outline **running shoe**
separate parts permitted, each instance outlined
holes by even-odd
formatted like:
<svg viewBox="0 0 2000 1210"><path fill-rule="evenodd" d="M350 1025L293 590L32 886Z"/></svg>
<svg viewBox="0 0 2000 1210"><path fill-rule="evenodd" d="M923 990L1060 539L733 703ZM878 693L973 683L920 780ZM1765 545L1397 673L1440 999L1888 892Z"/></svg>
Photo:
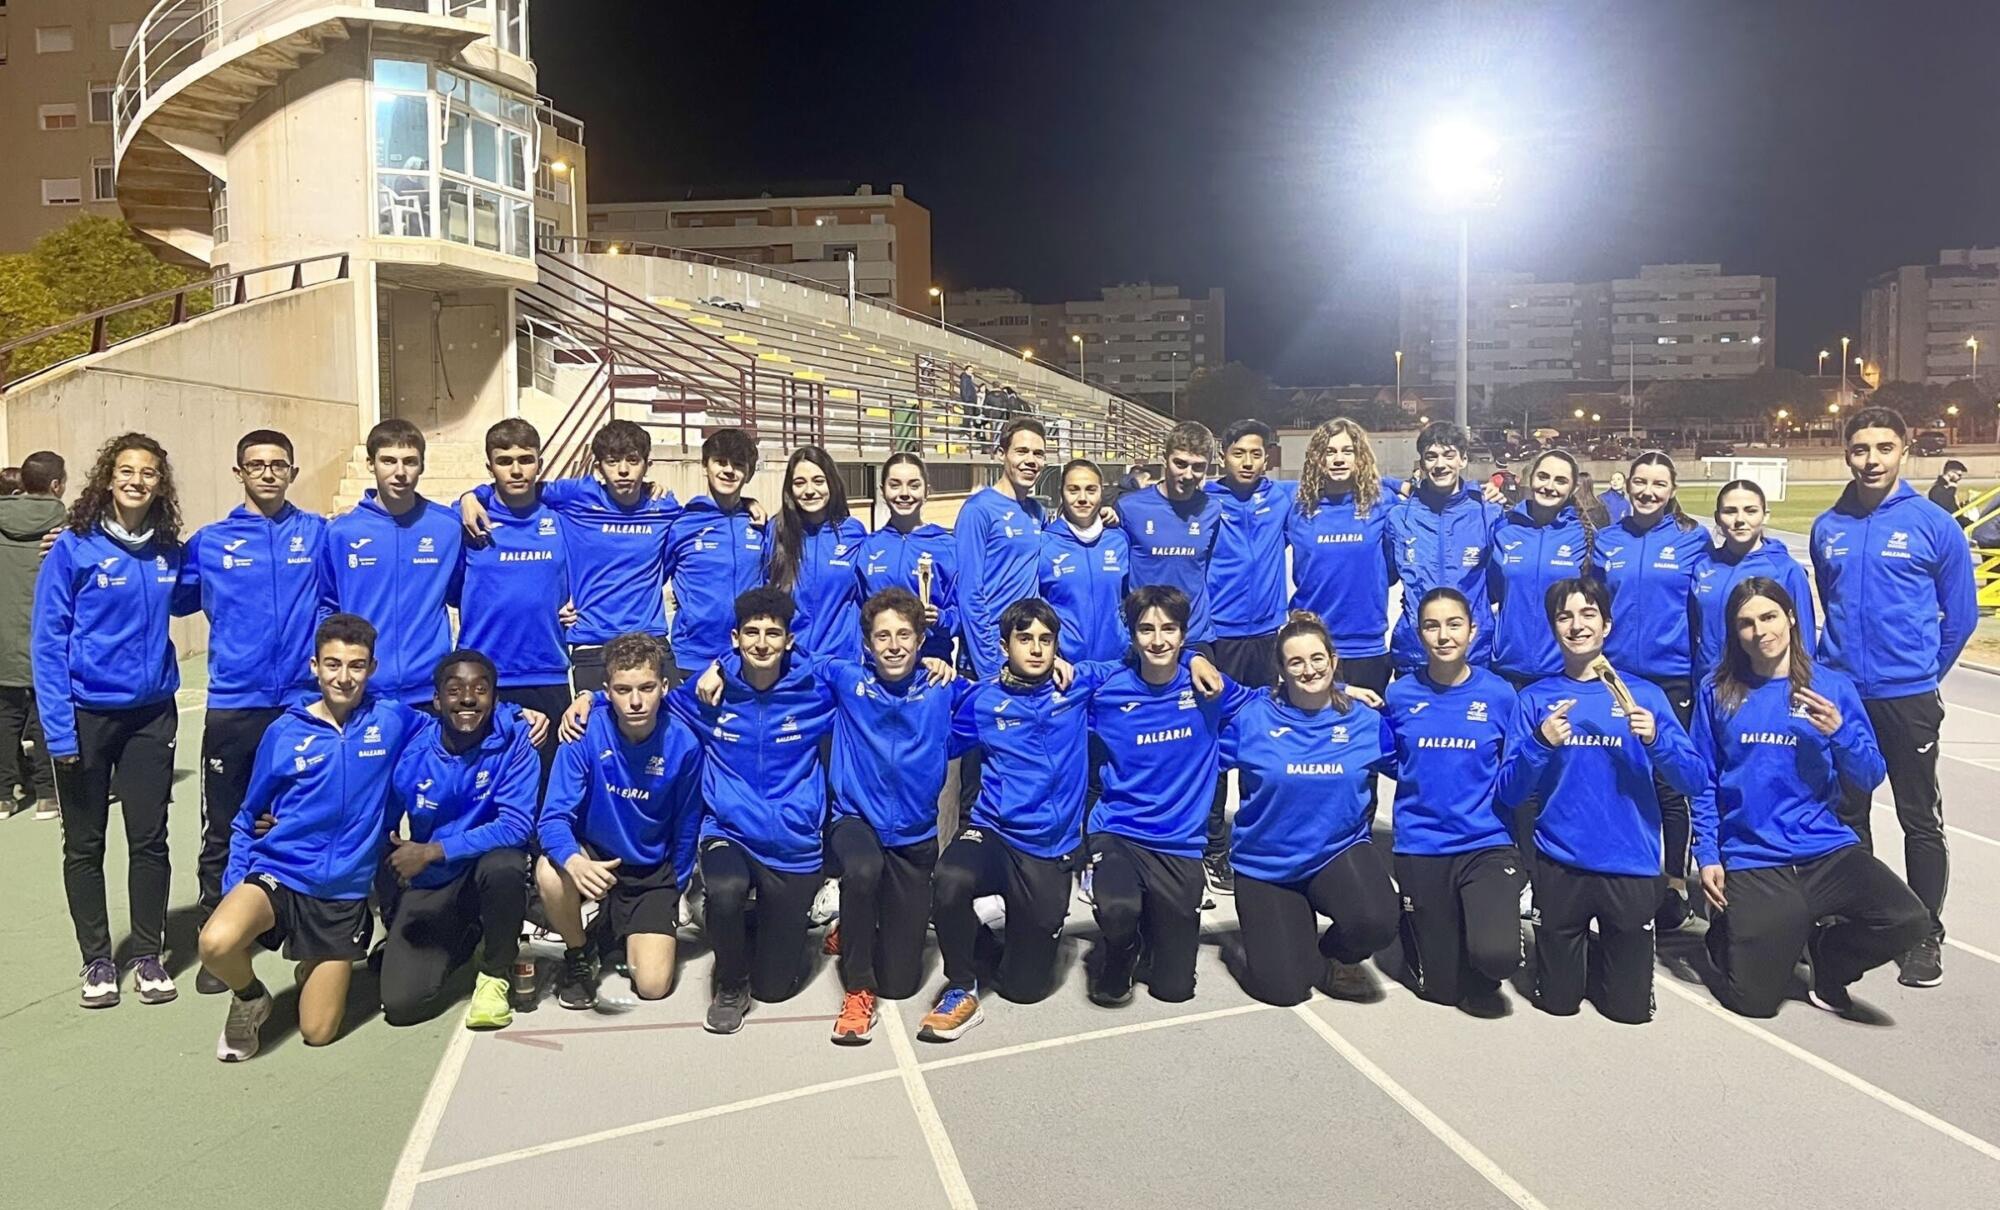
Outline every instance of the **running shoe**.
<svg viewBox="0 0 2000 1210"><path fill-rule="evenodd" d="M1358 1000L1372 999L1377 991L1375 981L1362 964L1330 960L1324 987L1329 995L1339 999Z"/></svg>
<svg viewBox="0 0 2000 1210"><path fill-rule="evenodd" d="M196 992L201 995L217 995L230 990L225 982L204 967L198 969L195 982Z"/></svg>
<svg viewBox="0 0 2000 1210"><path fill-rule="evenodd" d="M1690 913L1689 899L1684 892L1668 887L1656 912L1655 921L1656 935L1678 931L1688 920Z"/></svg>
<svg viewBox="0 0 2000 1210"><path fill-rule="evenodd" d="M1004 930L1007 912L1007 905L1004 895L995 894L975 898L972 902L972 906L979 923L987 929L998 931Z"/></svg>
<svg viewBox="0 0 2000 1210"><path fill-rule="evenodd" d="M829 879L823 881L815 896L809 911L810 927L819 927L837 918L839 911L839 884L837 880Z"/></svg>
<svg viewBox="0 0 2000 1210"><path fill-rule="evenodd" d="M1914 987L1932 987L1942 983L1941 940L1935 936L1922 939L1898 960L1900 969L1899 982L1905 986Z"/></svg>
<svg viewBox="0 0 2000 1210"><path fill-rule="evenodd" d="M119 981L120 977L117 965L108 958L90 960L81 973L83 979L80 1002L83 1007L93 1009L116 1006L120 1001Z"/></svg>
<svg viewBox="0 0 2000 1210"><path fill-rule="evenodd" d="M151 1005L168 1003L176 999L178 993L175 983L156 955L149 955L136 959L131 965L136 991L142 1003Z"/></svg>
<svg viewBox="0 0 2000 1210"><path fill-rule="evenodd" d="M840 952L840 929L837 921L826 935L822 944L823 953L827 955L838 956Z"/></svg>
<svg viewBox="0 0 2000 1210"><path fill-rule="evenodd" d="M843 1004L835 1023L831 1039L835 1044L851 1046L869 1043L878 1018L876 993L868 990L853 990L845 993Z"/></svg>
<svg viewBox="0 0 2000 1210"><path fill-rule="evenodd" d="M1233 896L1235 891L1235 874L1227 856L1203 858L1203 866L1206 886L1210 893L1221 896Z"/></svg>
<svg viewBox="0 0 2000 1210"><path fill-rule="evenodd" d="M558 1003L566 1009L581 1010L595 1009L597 1002L597 975L587 951L580 949L565 950L557 975Z"/></svg>
<svg viewBox="0 0 2000 1210"><path fill-rule="evenodd" d="M1809 936L1807 944L1809 1002L1823 1010L1837 1014L1844 1014L1853 1008L1853 1002L1846 985L1829 978L1819 952L1825 932L1824 927L1815 927Z"/></svg>
<svg viewBox="0 0 2000 1210"><path fill-rule="evenodd" d="M1086 865L1079 874L1079 892L1082 899L1086 904L1095 905L1094 890L1094 867Z"/></svg>
<svg viewBox="0 0 2000 1210"><path fill-rule="evenodd" d="M254 1056L260 1047L260 1026L271 1016L274 1001L267 991L252 999L231 995L224 1028L218 1040L216 1053L221 1062L242 1062Z"/></svg>
<svg viewBox="0 0 2000 1210"><path fill-rule="evenodd" d="M1087 994L1092 1003L1104 1008L1121 1008L1130 1005L1134 997L1134 983L1129 965L1121 964L1124 969L1114 970L1107 969Z"/></svg>
<svg viewBox="0 0 2000 1210"><path fill-rule="evenodd" d="M57 801L50 799L40 801L37 805L33 816L33 820L51 820L59 818L60 813Z"/></svg>
<svg viewBox="0 0 2000 1210"><path fill-rule="evenodd" d="M477 976L465 1022L466 1028L473 1030L493 1030L502 1029L511 1024L513 1017L510 995L511 985L507 978L482 973Z"/></svg>
<svg viewBox="0 0 2000 1210"><path fill-rule="evenodd" d="M740 1031L751 1005L750 985L746 982L734 987L718 988L706 1015L704 1027L707 1032L722 1035L730 1035Z"/></svg>
<svg viewBox="0 0 2000 1210"><path fill-rule="evenodd" d="M937 1043L954 1041L983 1020L983 1014L976 995L970 990L948 985L940 995L932 1011L923 1018L918 1034L919 1040Z"/></svg>

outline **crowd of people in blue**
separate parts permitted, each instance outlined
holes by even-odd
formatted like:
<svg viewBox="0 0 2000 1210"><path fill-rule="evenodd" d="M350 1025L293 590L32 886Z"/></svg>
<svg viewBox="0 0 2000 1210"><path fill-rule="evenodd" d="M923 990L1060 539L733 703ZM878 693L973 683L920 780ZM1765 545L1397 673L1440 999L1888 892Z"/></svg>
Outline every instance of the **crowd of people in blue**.
<svg viewBox="0 0 2000 1210"><path fill-rule="evenodd" d="M839 466L817 446L791 452L773 509L745 496L760 456L745 431L712 430L700 450L708 491L684 503L652 483L646 430L615 420L594 436L588 477L544 480L539 434L520 418L495 424L484 440L492 481L449 506L420 494L426 439L407 420L383 420L366 438L376 489L331 521L287 501L298 459L281 432L247 432L233 451L243 504L188 534L167 449L138 432L105 443L63 514L64 460L37 452L21 468L49 535L6 686L8 750L52 765L13 778L61 818L64 880L88 1009L177 998L163 958L178 670L170 620L199 612L208 618L208 687L201 739L200 990L228 998L218 1058L251 1058L274 1001L251 961L260 946L297 961L300 1033L313 1046L338 1037L355 963L374 965L388 1022L420 1022L450 1005L456 969L475 963L467 1026L506 1027L525 918L561 940L556 1000L586 1010L613 966L642 1000L671 993L689 924L715 954L706 1028L722 1035L806 983L814 944L839 957L835 1043L868 1042L881 998L923 994L932 933L943 971L918 1037L946 1043L978 1025L994 994L1019 1004L1051 995L1077 882L1098 926L1083 976L1095 1004L1194 997L1203 907L1233 895L1238 925L1223 955L1247 994L1273 1005L1373 993L1367 958L1400 942L1417 996L1478 1009L1522 966L1533 928L1533 999L1544 1012L1649 1021L1656 936L1702 911L1721 998L1747 1015L1774 1014L1804 965L1809 1001L1841 1013L1863 973L1894 960L1907 987L1938 984L1948 863L1937 769L1943 678L1977 615L1967 542L1950 515L1901 480L1909 429L1891 409L1862 407L1843 426L1850 485L1811 530L1812 578L1772 536L1758 485L1732 481L1713 500L1713 533L1686 514L1668 455L1635 457L1616 501L1598 501L1574 456L1551 449L1525 468L1518 504L1465 478L1468 434L1447 422L1423 428L1408 475L1385 475L1366 431L1346 418L1318 426L1294 481L1272 478L1270 427L1177 425L1163 442L1159 482L1113 496L1092 461L1064 464L1053 517L1032 493L1049 454L1042 424L1016 416L996 435L997 478L965 500L950 529L927 521L924 460L897 452L880 469L885 522L871 532L852 513ZM114 802L129 846L130 961L116 964L102 868ZM1871 855L1871 796L1886 776L1904 836L1908 883ZM815 900L837 885L838 924L817 938ZM1377 842L1378 777L1394 782L1386 846Z"/></svg>

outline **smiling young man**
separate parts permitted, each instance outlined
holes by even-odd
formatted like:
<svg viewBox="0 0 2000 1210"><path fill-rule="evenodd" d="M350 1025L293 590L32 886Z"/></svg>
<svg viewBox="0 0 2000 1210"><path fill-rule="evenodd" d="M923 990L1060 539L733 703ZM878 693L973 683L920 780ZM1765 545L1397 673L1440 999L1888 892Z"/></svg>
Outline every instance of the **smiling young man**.
<svg viewBox="0 0 2000 1210"><path fill-rule="evenodd" d="M200 933L201 963L233 992L216 1056L224 1062L244 1061L258 1052L261 1026L273 1011L273 998L252 969L254 948L279 949L299 965L298 1021L301 1035L310 1047L331 1043L340 1033L353 962L365 956L372 926L367 896L387 840L384 826L393 767L421 717L399 701L370 693L375 629L358 616L337 613L319 624L314 636L313 671L320 693L311 703L292 706L267 729L256 754L251 781L234 824L222 899ZM258 820L268 814L273 824L259 835Z"/></svg>
<svg viewBox="0 0 2000 1210"><path fill-rule="evenodd" d="M996 482L973 493L961 508L954 526L958 558L958 597L962 631L961 660L980 680L996 676L1005 661L999 618L1014 602L1036 597L1038 586L1036 567L1044 518L1041 504L1031 494L1046 460L1046 431L1038 420L1023 417L1007 424L997 441L1002 470Z"/></svg>
<svg viewBox="0 0 2000 1210"><path fill-rule="evenodd" d="M347 612L368 619L378 633L373 692L416 706L432 698L431 671L452 646L448 606L459 605L463 536L458 518L449 508L424 498L418 490L426 455L426 438L410 421L392 417L373 426L366 439L367 456L376 484L355 508L331 522L320 552L320 587L325 612Z"/></svg>
<svg viewBox="0 0 2000 1210"><path fill-rule="evenodd" d="M757 466L757 444L740 428L723 428L710 433L703 442L701 456L708 492L691 499L669 528L664 566L675 605L671 626L671 652L676 685L728 651L727 634L732 625L735 598L764 582L765 530L752 519L752 507L742 494Z"/></svg>
<svg viewBox="0 0 2000 1210"><path fill-rule="evenodd" d="M392 777L388 864L401 884L381 959L380 992L385 1018L392 1025L412 1025L433 1015L445 978L480 946L481 959L466 1020L468 1029L498 1029L512 1022L508 985L526 907L529 858L524 846L533 829L539 789L539 766L528 722L513 705L499 703L495 663L475 649L448 654L434 672L436 720L426 719L398 759ZM407 818L408 839L397 828Z"/></svg>
<svg viewBox="0 0 2000 1210"><path fill-rule="evenodd" d="M1388 553L1402 588L1403 608L1394 629L1391 652L1397 671L1406 675L1426 666L1427 656L1416 627L1413 605L1435 588L1450 587L1466 597L1473 616L1483 622L1491 616L1486 576L1490 536L1503 517L1503 508L1486 500L1480 485L1467 483L1463 477L1470 440L1463 428L1440 420L1424 427L1416 438L1421 477L1416 490L1391 509L1387 529ZM1491 659L1493 627L1483 624L1477 628L1469 662L1484 667Z"/></svg>
<svg viewBox="0 0 2000 1210"><path fill-rule="evenodd" d="M1276 633L1284 622L1287 606L1285 549L1287 520L1295 510L1297 480L1275 481L1266 475L1276 433L1263 421L1253 419L1234 422L1221 437L1223 475L1206 486L1206 493L1220 505L1226 520L1209 566L1207 582L1213 605L1215 663L1222 673L1243 685L1266 686L1277 683Z"/></svg>
<svg viewBox="0 0 2000 1210"><path fill-rule="evenodd" d="M1856 411L1844 425L1845 458L1853 479L1834 505L1812 524L1810 552L1825 622L1816 658L1853 680L1878 740L1904 836L1906 879L1931 913L1930 933L1899 960L1901 983L1926 988L1941 982L1942 913L1949 879L1949 861L1937 767L1944 706L1939 687L1973 632L1979 614L1969 547L1956 521L1899 477L1908 451L1908 427L1900 414L1884 406ZM1840 817L1872 852L1871 794L1848 787Z"/></svg>

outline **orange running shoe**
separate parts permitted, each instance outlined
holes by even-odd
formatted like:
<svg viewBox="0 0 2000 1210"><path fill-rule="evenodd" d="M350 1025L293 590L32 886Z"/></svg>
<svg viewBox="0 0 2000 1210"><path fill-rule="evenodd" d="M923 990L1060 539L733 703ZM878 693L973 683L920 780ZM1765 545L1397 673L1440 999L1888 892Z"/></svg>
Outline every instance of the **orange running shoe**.
<svg viewBox="0 0 2000 1210"><path fill-rule="evenodd" d="M877 995L869 990L854 990L846 993L841 1010L835 1022L832 1039L835 1044L851 1046L867 1044L871 1039L872 1031L877 1022Z"/></svg>
<svg viewBox="0 0 2000 1210"><path fill-rule="evenodd" d="M828 931L824 939L822 948L824 954L837 956L840 952L840 932L839 925L837 921Z"/></svg>

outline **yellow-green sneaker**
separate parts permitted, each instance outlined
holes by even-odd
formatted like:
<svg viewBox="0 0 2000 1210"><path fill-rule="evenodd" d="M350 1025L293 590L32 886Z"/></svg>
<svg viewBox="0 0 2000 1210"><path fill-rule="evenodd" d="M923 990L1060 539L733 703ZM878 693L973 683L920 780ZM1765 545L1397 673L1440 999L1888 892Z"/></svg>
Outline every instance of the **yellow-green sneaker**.
<svg viewBox="0 0 2000 1210"><path fill-rule="evenodd" d="M505 1028L512 1023L513 1011L509 999L510 984L506 978L484 974L477 977L465 1023L467 1028L474 1030L493 1030Z"/></svg>

